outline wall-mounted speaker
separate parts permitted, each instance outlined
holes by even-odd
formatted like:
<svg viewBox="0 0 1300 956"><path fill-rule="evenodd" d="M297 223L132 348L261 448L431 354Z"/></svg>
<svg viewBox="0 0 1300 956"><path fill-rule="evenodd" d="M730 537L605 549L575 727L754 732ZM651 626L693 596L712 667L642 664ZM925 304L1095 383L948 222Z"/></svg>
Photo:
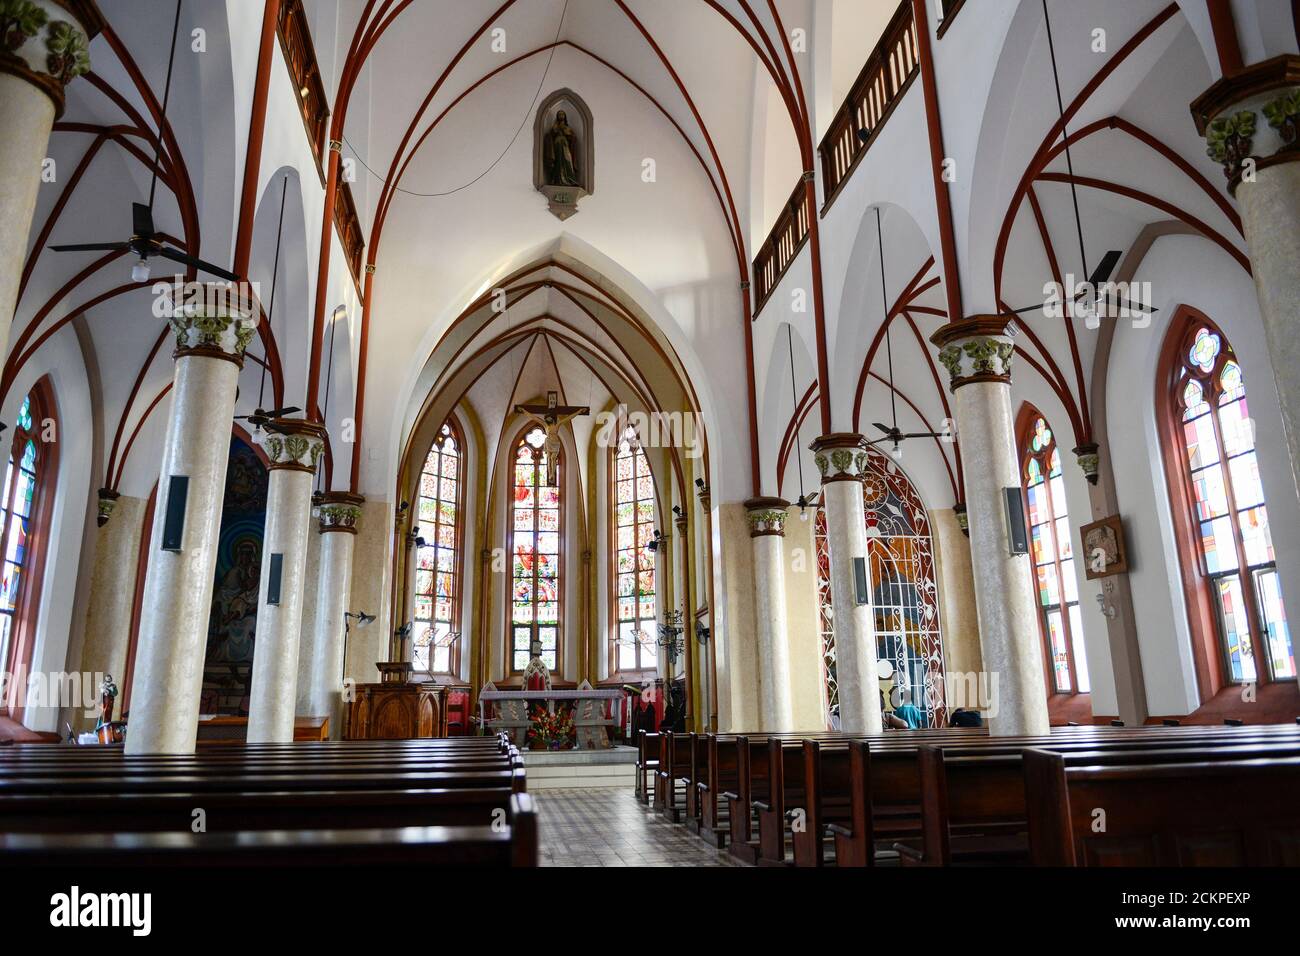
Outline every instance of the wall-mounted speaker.
<svg viewBox="0 0 1300 956"><path fill-rule="evenodd" d="M1028 534L1022 493L1020 487L1008 487L1003 489L1005 498L1009 553L1013 556L1027 554L1029 550Z"/></svg>
<svg viewBox="0 0 1300 956"><path fill-rule="evenodd" d="M857 606L866 606L870 604L870 588L865 557L855 557L853 561L855 588L855 598Z"/></svg>
<svg viewBox="0 0 1300 956"><path fill-rule="evenodd" d="M166 510L165 510L161 543L161 550L179 553L182 549L188 493L188 476L173 475L169 478Z"/></svg>
<svg viewBox="0 0 1300 956"><path fill-rule="evenodd" d="M268 576L267 605L277 606L280 604L283 566L283 553L271 553Z"/></svg>

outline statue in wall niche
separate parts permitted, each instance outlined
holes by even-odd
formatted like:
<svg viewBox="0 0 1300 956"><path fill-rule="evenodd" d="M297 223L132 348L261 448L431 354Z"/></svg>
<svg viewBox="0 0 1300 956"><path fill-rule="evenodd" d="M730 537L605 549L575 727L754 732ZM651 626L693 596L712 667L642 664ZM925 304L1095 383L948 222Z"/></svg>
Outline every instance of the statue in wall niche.
<svg viewBox="0 0 1300 956"><path fill-rule="evenodd" d="M534 186L547 197L549 211L563 221L578 212L578 202L594 192L594 137L591 112L581 98L571 90L563 89L554 92L544 100L537 111L534 129Z"/></svg>
<svg viewBox="0 0 1300 956"><path fill-rule="evenodd" d="M544 167L547 185L576 187L581 185L578 172L579 167L577 135L568 122L567 111L559 110L553 125L546 135L543 150Z"/></svg>

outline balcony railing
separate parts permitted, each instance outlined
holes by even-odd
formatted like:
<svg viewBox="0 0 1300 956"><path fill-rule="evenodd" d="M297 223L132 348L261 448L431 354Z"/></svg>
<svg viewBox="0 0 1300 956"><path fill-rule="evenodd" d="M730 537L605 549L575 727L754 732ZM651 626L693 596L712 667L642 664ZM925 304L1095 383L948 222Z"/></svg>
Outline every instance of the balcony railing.
<svg viewBox="0 0 1300 956"><path fill-rule="evenodd" d="M833 120L820 146L824 202L823 215L835 198L918 72L919 54L911 0L903 0Z"/></svg>
<svg viewBox="0 0 1300 956"><path fill-rule="evenodd" d="M291 75L308 138L323 182L330 110L324 85L321 79L314 47L301 0L283 0L280 7L277 31L283 53Z"/></svg>
<svg viewBox="0 0 1300 956"><path fill-rule="evenodd" d="M800 179L753 263L755 315L759 312L776 287L807 239L809 230L808 209L805 199L805 183Z"/></svg>
<svg viewBox="0 0 1300 956"><path fill-rule="evenodd" d="M340 181L335 194L334 215L334 223L358 292L362 289L362 272L364 261L365 240L349 182Z"/></svg>

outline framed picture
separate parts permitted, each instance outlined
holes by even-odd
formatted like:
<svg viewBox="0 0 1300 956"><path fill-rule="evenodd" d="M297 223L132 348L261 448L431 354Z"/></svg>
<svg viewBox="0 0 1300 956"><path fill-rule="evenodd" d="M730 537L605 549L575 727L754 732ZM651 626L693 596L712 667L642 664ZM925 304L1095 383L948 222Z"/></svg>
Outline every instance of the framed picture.
<svg viewBox="0 0 1300 956"><path fill-rule="evenodd" d="M1083 548L1081 557L1084 563L1087 578L1091 580L1128 572L1129 564L1121 517L1114 515L1083 526L1081 532Z"/></svg>

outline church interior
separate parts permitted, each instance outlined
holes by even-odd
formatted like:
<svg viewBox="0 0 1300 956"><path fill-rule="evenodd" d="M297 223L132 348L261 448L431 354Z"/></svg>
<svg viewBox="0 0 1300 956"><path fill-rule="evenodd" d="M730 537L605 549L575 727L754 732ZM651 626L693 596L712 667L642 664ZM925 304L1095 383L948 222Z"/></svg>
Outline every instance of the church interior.
<svg viewBox="0 0 1300 956"><path fill-rule="evenodd" d="M1300 695L1289 615L1300 603L1300 1L1258 0L0 0L0 447L8 457L0 529L0 869L421 866L1125 867L1278 867L1300 865Z"/></svg>

